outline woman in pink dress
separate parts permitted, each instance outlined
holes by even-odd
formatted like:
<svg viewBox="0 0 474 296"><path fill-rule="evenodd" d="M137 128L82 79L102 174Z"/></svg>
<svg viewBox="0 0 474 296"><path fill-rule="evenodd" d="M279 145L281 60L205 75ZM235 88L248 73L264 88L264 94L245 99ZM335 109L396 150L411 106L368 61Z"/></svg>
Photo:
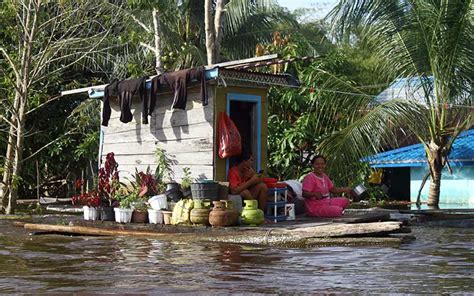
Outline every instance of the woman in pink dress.
<svg viewBox="0 0 474 296"><path fill-rule="evenodd" d="M316 155L312 160L313 171L306 176L303 181L303 193L302 195L305 199L306 214L309 216L318 217L341 217L345 208L349 205L349 199L342 197L332 197L329 195L333 194L350 193L352 188L344 187L336 188L325 173L326 161L324 157L320 155Z"/></svg>

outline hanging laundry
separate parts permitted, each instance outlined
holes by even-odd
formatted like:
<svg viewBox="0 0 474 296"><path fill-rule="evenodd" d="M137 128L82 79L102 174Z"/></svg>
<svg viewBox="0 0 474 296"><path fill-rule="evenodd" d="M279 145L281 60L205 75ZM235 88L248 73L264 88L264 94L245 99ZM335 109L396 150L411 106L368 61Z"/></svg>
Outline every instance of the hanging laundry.
<svg viewBox="0 0 474 296"><path fill-rule="evenodd" d="M132 121L133 117L131 110L132 100L133 96L138 95L142 102L142 119L144 124L148 123L148 105L148 99L146 95L145 85L147 77L143 77L135 79L125 80L118 82L114 82L108 85L104 90L104 96L103 101L104 103L102 125L107 126L111 114L110 101L110 97L118 96L119 106L121 111L120 120L121 122L126 123Z"/></svg>
<svg viewBox="0 0 474 296"><path fill-rule="evenodd" d="M203 106L208 105L208 99L206 83L205 74L205 68L202 66L198 68L187 69L161 75L160 83L167 85L174 91L174 97L172 107L179 109L185 109L187 100L187 86L191 81L195 79L200 82L201 86L201 97Z"/></svg>
<svg viewBox="0 0 474 296"><path fill-rule="evenodd" d="M151 84L149 95L149 101L148 110L147 108L148 115L152 115L153 112L156 104L157 96L158 91L161 89L161 83L162 75L158 75L158 76L153 77L150 82Z"/></svg>
<svg viewBox="0 0 474 296"><path fill-rule="evenodd" d="M115 80L112 81L112 82L105 87L104 92L103 100L102 119L102 123L100 123L104 126L108 126L108 123L111 115L110 98L111 97L119 96L118 95L118 88L117 88L119 81Z"/></svg>

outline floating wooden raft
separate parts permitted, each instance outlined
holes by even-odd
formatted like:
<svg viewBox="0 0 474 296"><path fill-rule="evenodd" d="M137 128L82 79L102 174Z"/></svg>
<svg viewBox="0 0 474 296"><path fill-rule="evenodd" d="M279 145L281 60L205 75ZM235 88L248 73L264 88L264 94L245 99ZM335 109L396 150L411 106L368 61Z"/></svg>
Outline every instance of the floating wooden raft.
<svg viewBox="0 0 474 296"><path fill-rule="evenodd" d="M150 229L143 227L138 228L131 225L122 225L111 228L90 224L90 226L38 224L28 223L23 224L25 229L42 232L108 236L134 236L174 241L216 242L223 243L249 244L284 247L307 247L325 245L397 245L413 238L406 235L392 236L392 234L409 233L409 229L403 226L403 222L378 222L374 223L345 224L339 223L322 223L289 229L283 228L246 227L242 228L224 228L186 227L193 230L185 233L178 231L182 228L172 226Z"/></svg>

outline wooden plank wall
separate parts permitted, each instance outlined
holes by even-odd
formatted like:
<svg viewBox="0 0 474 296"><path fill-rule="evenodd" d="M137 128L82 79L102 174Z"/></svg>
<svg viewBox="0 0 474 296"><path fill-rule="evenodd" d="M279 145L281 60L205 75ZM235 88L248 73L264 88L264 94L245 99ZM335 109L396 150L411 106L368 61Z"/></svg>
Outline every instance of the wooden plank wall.
<svg viewBox="0 0 474 296"><path fill-rule="evenodd" d="M188 97L186 110L171 109L173 96L171 92L160 94L153 115L149 119L149 125L141 124L141 103L138 98L133 100L132 111L134 118L131 123L120 123L120 110L116 99L111 102L112 112L108 127L102 127L103 133L103 139L102 160L110 152L114 152L119 165L120 175L122 180L134 173L136 168L145 171L148 165L154 172L156 167L155 152L157 147L164 148L174 161L173 169L175 174L175 180L179 182L183 175L183 167L189 167L194 178L213 179L214 127L214 86L208 84L209 102L208 106L202 106L200 94L200 88L196 86L188 88Z"/></svg>

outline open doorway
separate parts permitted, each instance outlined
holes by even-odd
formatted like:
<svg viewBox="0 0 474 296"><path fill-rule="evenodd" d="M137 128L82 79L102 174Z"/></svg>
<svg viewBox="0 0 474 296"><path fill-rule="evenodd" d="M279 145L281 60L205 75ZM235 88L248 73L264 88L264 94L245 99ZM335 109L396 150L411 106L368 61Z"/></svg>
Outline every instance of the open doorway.
<svg viewBox="0 0 474 296"><path fill-rule="evenodd" d="M255 160L255 170L259 171L261 167L261 100L260 96L237 94L228 94L227 107L227 112L239 131L241 137L242 153L251 153ZM232 166L235 162L236 157L232 157L227 161L226 168L226 175L227 175L229 166Z"/></svg>

